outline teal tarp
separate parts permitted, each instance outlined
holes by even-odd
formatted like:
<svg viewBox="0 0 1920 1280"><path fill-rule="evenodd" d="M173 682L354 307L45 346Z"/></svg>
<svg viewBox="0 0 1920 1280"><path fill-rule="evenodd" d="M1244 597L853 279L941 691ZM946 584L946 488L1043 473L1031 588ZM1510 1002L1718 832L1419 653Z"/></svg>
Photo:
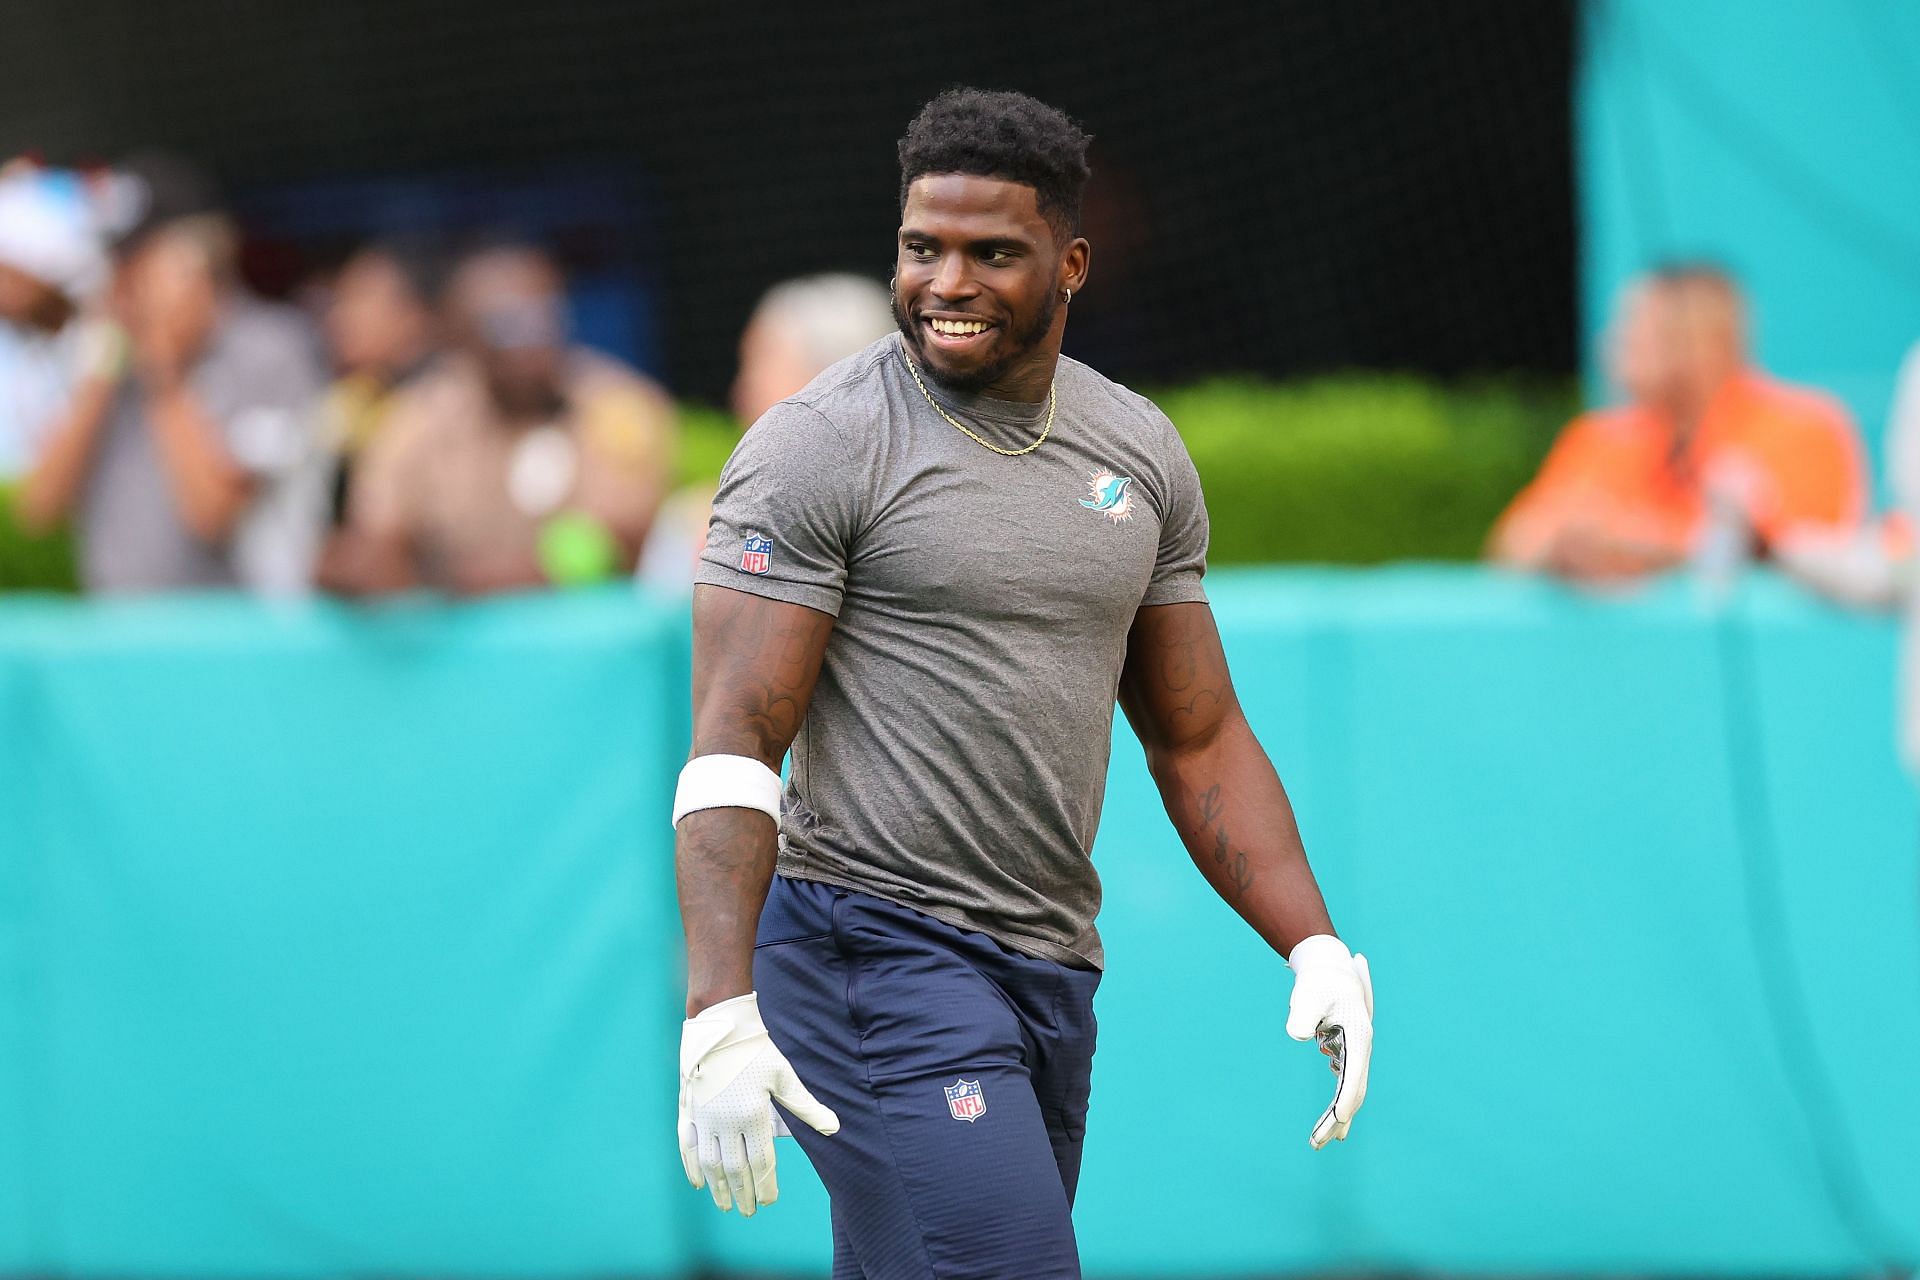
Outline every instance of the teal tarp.
<svg viewBox="0 0 1920 1280"><path fill-rule="evenodd" d="M1319 1057L1281 1035L1288 976L1185 863L1122 727L1099 848L1109 959L1079 1230L1091 1274L1147 1276L1299 1269L1836 1273L1920 1243L1919 959L1913 793L1892 758L1892 626L1828 613L1771 582L1754 583L1720 623L1679 587L1607 603L1467 570L1221 574L1214 593L1242 699L1291 788L1341 927L1372 954L1382 1002L1374 1094L1350 1144L1316 1156L1304 1137L1331 1084ZM665 803L687 738L685 617L620 594L466 607L272 612L221 599L110 605L0 603L0 1273L678 1275L704 1269L824 1271L825 1203L796 1149L784 1147L783 1202L751 1222L723 1219L681 1181L670 1128L681 969Z"/></svg>

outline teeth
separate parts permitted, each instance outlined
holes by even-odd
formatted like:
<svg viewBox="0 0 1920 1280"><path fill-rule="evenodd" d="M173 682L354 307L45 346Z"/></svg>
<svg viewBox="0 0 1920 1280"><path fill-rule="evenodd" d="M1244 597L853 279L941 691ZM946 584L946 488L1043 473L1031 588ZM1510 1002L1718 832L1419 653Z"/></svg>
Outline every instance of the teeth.
<svg viewBox="0 0 1920 1280"><path fill-rule="evenodd" d="M989 326L983 322L946 320L932 317L929 322L936 332L950 336L964 336L984 332Z"/></svg>

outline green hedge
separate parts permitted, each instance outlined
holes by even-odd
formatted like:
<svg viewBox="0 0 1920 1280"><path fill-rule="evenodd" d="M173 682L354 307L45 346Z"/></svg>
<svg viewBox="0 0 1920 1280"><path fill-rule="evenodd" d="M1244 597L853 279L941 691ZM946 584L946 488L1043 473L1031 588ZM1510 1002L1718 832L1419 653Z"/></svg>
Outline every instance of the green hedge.
<svg viewBox="0 0 1920 1280"><path fill-rule="evenodd" d="M77 589L74 551L71 538L64 532L41 538L31 537L19 528L13 514L13 488L0 483L0 590L70 592Z"/></svg>
<svg viewBox="0 0 1920 1280"><path fill-rule="evenodd" d="M1212 560L1219 563L1282 561L1361 565L1403 559L1468 560L1479 558L1492 522L1534 473L1558 429L1579 409L1575 385L1503 380L1452 386L1409 376L1335 376L1287 385L1222 379L1153 396L1181 430L1203 480L1212 524Z"/></svg>
<svg viewBox="0 0 1920 1280"><path fill-rule="evenodd" d="M1148 392L1180 428L1203 480L1211 518L1213 563L1298 561L1364 565L1398 559L1467 560L1478 558L1493 520L1536 469L1555 433L1579 408L1575 384L1517 379L1448 384L1412 376L1344 375L1283 384L1247 379L1218 379L1183 388ZM688 482L716 477L736 438L732 419L711 409L691 408L684 422L681 479Z"/></svg>
<svg viewBox="0 0 1920 1280"><path fill-rule="evenodd" d="M1181 429L1203 479L1212 521L1212 560L1217 563L1293 561L1362 565L1398 559L1463 560L1478 557L1492 520L1533 472L1554 434L1579 407L1575 385L1514 379L1450 385L1411 376L1343 375L1285 384L1226 378L1151 394ZM28 540L8 517L7 491L0 487L0 589L69 590L74 580L69 539ZM682 405L681 484L716 478L738 435L733 419L716 409Z"/></svg>

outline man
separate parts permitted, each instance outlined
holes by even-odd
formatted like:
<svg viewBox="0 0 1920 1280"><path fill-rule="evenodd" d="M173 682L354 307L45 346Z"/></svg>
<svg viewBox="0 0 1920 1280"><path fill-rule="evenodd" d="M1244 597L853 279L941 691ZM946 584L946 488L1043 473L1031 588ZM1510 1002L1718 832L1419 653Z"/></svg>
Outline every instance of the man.
<svg viewBox="0 0 1920 1280"><path fill-rule="evenodd" d="M561 275L548 255L532 247L505 245L475 252L457 267L446 288L450 350L403 395L356 467L347 526L333 539L322 567L322 584L346 594L371 594L425 587L460 595L478 595L594 581L632 569L668 480L674 432L672 405L656 386L614 360L567 344Z"/></svg>
<svg viewBox="0 0 1920 1280"><path fill-rule="evenodd" d="M1773 380L1752 366L1747 355L1744 310L1737 287L1725 273L1708 265L1682 264L1655 269L1625 293L1610 346L1611 370L1629 403L1584 414L1564 431L1535 479L1502 516L1491 541L1494 557L1507 565L1589 583L1616 582L1679 566L1695 552L1714 508L1733 506L1766 550L1787 527L1850 528L1861 518L1865 489L1861 447L1850 417L1831 397Z"/></svg>
<svg viewBox="0 0 1920 1280"><path fill-rule="evenodd" d="M832 1194L836 1277L1077 1277L1071 1218L1090 1084L1093 994L1103 965L1091 848L1103 796L1115 695L1139 735L1170 816L1201 872L1296 971L1286 1029L1298 1040L1318 1036L1341 1074L1334 1102L1310 1133L1314 1147L1344 1136L1366 1089L1372 1003L1364 964L1335 937L1282 788L1238 706L1202 586L1208 524L1196 474L1173 426L1148 402L1058 354L1070 304L1088 280L1089 244L1075 232L1088 140L1061 112L1019 94L954 89L926 105L900 142L902 209L895 268L898 329L766 414L742 440L723 476L694 599L694 752L676 791L677 869L690 968L680 1110L684 1168L721 1206L750 1213L776 1196L771 1097ZM783 794L774 771L792 745L792 777ZM1255 1079L1253 1062L1223 1068Z"/></svg>
<svg viewBox="0 0 1920 1280"><path fill-rule="evenodd" d="M67 407L48 432L18 497L21 524L42 531L75 513L82 546L82 582L90 592L113 593L240 587L277 594L297 592L309 584L324 494L311 422L320 382L309 336L292 312L253 300L239 284L236 233L198 177L171 166L144 182L146 213L118 245L113 322L92 346Z"/></svg>
<svg viewBox="0 0 1920 1280"><path fill-rule="evenodd" d="M739 342L739 365L730 396L734 419L743 427L749 427L778 402L803 390L818 374L894 329L889 293L871 278L845 273L829 273L787 280L769 289L756 306ZM674 493L663 506L642 554L638 575L644 586L685 596L691 589L698 553L706 538L714 494L712 483L700 483Z"/></svg>
<svg viewBox="0 0 1920 1280"><path fill-rule="evenodd" d="M434 309L438 291L435 257L423 246L394 241L369 245L351 255L334 277L325 316L325 332L336 376L325 400L323 438L335 456L330 515L335 526L344 521L353 465L384 425L404 390L424 372L438 349L438 327Z"/></svg>

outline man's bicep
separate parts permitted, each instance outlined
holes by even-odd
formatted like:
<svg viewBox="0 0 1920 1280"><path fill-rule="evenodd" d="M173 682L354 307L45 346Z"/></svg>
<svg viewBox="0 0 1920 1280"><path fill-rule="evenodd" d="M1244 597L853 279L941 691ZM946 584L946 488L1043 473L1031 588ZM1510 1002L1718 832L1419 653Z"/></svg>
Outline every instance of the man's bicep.
<svg viewBox="0 0 1920 1280"><path fill-rule="evenodd" d="M809 607L727 588L703 584L695 587L693 603L693 755L734 754L754 757L776 770L806 713L835 618Z"/></svg>
<svg viewBox="0 0 1920 1280"><path fill-rule="evenodd" d="M1210 606L1202 602L1147 606L1139 609L1129 635L1127 655L1119 687L1119 701L1151 761L1159 752L1194 750L1209 744L1237 706L1224 653Z"/></svg>

